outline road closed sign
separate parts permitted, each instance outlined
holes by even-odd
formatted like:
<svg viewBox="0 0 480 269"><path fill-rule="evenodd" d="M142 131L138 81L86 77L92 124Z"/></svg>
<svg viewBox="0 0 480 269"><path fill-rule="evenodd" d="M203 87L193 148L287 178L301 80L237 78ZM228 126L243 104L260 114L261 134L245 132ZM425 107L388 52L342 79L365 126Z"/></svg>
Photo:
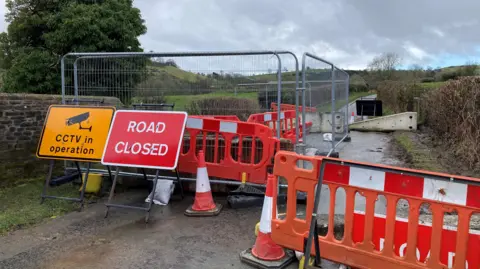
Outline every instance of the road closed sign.
<svg viewBox="0 0 480 269"><path fill-rule="evenodd" d="M37 150L37 157L45 159L78 160L76 161L92 161L97 162L101 160L102 155L111 122L115 111L115 107L100 107L80 106L58 105L51 105L48 110Z"/></svg>
<svg viewBox="0 0 480 269"><path fill-rule="evenodd" d="M187 117L187 112L157 111L140 111L118 110L115 114L105 147L103 157L101 162L105 165L136 167L140 167L171 170L176 168L177 165Z"/></svg>

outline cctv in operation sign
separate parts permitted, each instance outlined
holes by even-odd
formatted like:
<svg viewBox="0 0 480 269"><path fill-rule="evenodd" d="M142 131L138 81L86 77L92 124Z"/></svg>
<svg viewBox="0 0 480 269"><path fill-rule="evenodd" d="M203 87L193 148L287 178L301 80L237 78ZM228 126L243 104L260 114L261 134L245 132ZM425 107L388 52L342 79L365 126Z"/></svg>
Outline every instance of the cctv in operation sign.
<svg viewBox="0 0 480 269"><path fill-rule="evenodd" d="M159 111L141 111L119 110L115 114L105 147L103 157L101 163L105 165L149 168L160 169L175 169L177 165L184 133L187 117L187 112Z"/></svg>
<svg viewBox="0 0 480 269"><path fill-rule="evenodd" d="M86 161L100 161L102 156L103 151L112 119L115 111L114 107L71 106L68 105L51 105L48 110L37 150L37 157L44 159L56 159Z"/></svg>

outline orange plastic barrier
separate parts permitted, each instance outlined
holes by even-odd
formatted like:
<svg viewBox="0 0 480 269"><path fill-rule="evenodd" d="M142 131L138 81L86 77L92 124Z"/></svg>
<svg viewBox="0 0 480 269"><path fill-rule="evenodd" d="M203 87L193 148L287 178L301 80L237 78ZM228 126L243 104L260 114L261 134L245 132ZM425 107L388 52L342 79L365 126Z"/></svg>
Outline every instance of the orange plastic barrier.
<svg viewBox="0 0 480 269"><path fill-rule="evenodd" d="M294 143L296 138L295 139L296 130L295 124L296 114L295 110L290 110L281 112L280 117L280 124L281 138L287 139ZM259 123L271 127L273 135L276 135L276 131L278 127L278 112L267 112L265 113L251 114L247 121L249 122ZM301 123L299 127L300 132L299 137L302 138L303 136L303 128ZM307 122L306 124L307 130L311 128L313 122Z"/></svg>
<svg viewBox="0 0 480 269"><path fill-rule="evenodd" d="M284 247L304 252L305 242L308 236L314 208L315 190L323 167L323 184L328 186L330 198L330 208L328 218L328 231L326 236L318 236L321 257L357 268L430 268L434 269L447 268L480 268L480 233L469 228L471 215L480 213L480 180L472 178L372 164L328 158L301 156L290 152L280 151L275 158L274 174L278 185L278 177L284 177L288 181L286 219L279 219L273 213L272 224L272 237L275 242ZM338 188L343 188L346 194L343 238L340 242L334 238L334 223L336 194ZM306 219L298 219L296 213L297 207L296 200L297 191L306 192ZM397 201L404 198L409 204L408 222L396 217ZM428 204L432 214L432 225L419 223L419 209L423 203ZM445 227L443 221L444 213L457 211L458 221L457 229ZM379 195L386 197L386 216L374 214L376 201ZM358 193L365 197L365 212L355 212L355 195ZM297 167L298 160L310 162L314 168L308 170ZM273 202L276 207L277 188L274 188ZM311 254L315 253L312 243Z"/></svg>
<svg viewBox="0 0 480 269"><path fill-rule="evenodd" d="M295 110L296 105L286 104L280 104L280 107L281 111L292 110L296 111ZM317 109L314 107L306 107L306 112L317 112ZM278 111L278 107L276 103L274 102L272 102L271 105L271 109L274 111ZM303 108L302 106L299 106L299 111L301 112Z"/></svg>
<svg viewBox="0 0 480 269"><path fill-rule="evenodd" d="M235 115L205 115L201 116L198 117L201 117L210 118L226 120L237 121L242 121Z"/></svg>
<svg viewBox="0 0 480 269"><path fill-rule="evenodd" d="M182 149L179 159L178 171L189 173L196 173L197 165L198 161L196 156L199 150L203 150L205 154L206 164L210 176L225 179L241 181L242 177L242 173L247 173L247 181L251 183L266 184L267 173L267 169L272 167L273 157L276 151L279 141L273 136L269 127L255 123L222 120L202 117L203 116L188 116Z"/></svg>

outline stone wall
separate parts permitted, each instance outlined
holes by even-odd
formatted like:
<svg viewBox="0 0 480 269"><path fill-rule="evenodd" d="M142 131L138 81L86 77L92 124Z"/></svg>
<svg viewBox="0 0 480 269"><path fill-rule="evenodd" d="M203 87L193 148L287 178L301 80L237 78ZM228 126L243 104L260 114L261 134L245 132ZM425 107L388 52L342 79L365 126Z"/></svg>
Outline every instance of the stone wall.
<svg viewBox="0 0 480 269"><path fill-rule="evenodd" d="M0 93L0 186L12 185L30 179L46 175L47 169L48 161L38 159L36 156L36 150L48 108L52 104L61 104L61 95L12 94ZM105 105L109 105L122 106L117 98L105 98L101 97ZM57 162L60 169L63 162Z"/></svg>

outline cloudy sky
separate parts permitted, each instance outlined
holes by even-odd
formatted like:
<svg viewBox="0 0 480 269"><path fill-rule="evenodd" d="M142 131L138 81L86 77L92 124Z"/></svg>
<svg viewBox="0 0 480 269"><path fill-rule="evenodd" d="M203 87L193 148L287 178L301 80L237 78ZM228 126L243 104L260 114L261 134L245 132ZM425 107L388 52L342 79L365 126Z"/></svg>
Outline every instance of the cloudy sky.
<svg viewBox="0 0 480 269"><path fill-rule="evenodd" d="M467 61L480 61L480 0L387 0L300 0L294 1L276 0L135 0L135 5L140 8L148 28L148 33L140 38L144 49L162 52L168 51L257 50L290 50L299 55L307 51L329 60L343 68L365 68L373 56L385 52L395 52L402 56L404 67L413 64L429 65L433 67L463 64ZM0 0L4 12L4 0Z"/></svg>

